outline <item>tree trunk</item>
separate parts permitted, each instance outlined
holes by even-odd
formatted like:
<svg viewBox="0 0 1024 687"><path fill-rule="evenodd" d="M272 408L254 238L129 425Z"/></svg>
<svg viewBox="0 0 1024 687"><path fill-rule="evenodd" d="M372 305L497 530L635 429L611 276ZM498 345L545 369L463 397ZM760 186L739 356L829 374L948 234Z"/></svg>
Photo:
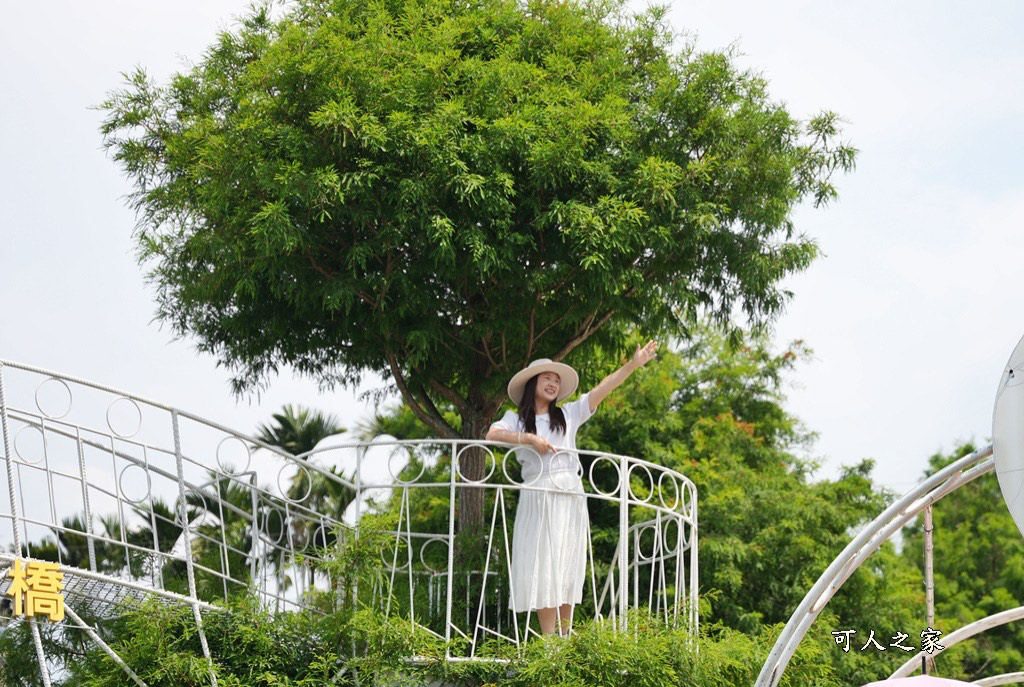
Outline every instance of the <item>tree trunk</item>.
<svg viewBox="0 0 1024 687"><path fill-rule="evenodd" d="M484 522L485 489L473 487L460 487L458 496L459 522L459 531L465 533L482 531ZM487 452L479 447L465 447L459 455L459 472L463 481L481 481L485 474ZM463 436L470 441L481 439L485 436L489 420L481 413L475 413L463 419Z"/></svg>

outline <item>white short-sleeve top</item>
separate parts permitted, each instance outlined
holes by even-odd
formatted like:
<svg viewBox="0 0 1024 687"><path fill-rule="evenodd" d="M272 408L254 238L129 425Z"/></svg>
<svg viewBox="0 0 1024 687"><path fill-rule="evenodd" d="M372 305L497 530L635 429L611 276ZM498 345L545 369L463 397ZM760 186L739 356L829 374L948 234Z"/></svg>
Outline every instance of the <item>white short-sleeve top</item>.
<svg viewBox="0 0 1024 687"><path fill-rule="evenodd" d="M537 415L535 419L537 435L546 439L557 451L539 457L531 445L513 449L522 467L522 480L527 483L531 482L540 475L564 471L577 472L580 464L576 449L576 434L579 429L593 414L590 410L589 391L577 399L561 406L566 422L566 432L551 431L548 413ZM508 410L501 419L491 425L491 428L505 429L514 432L525 432L525 428L516 411Z"/></svg>

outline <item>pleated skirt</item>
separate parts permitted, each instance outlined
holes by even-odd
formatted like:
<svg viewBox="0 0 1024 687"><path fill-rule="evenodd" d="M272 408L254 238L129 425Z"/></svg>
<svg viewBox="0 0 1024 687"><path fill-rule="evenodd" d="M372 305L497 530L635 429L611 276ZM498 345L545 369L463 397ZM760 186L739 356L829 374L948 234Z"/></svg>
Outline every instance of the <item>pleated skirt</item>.
<svg viewBox="0 0 1024 687"><path fill-rule="evenodd" d="M513 532L511 552L511 588L509 608L517 612L581 603L586 570L587 548L590 531L586 500L579 476L573 471L543 475L528 486L557 490L553 492L520 490Z"/></svg>

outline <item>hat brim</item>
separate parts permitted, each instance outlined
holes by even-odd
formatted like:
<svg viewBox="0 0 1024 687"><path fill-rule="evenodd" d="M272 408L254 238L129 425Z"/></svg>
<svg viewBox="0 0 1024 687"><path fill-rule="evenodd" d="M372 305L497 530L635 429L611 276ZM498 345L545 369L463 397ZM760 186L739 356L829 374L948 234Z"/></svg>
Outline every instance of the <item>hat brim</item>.
<svg viewBox="0 0 1024 687"><path fill-rule="evenodd" d="M554 372L560 376L560 387L556 402L560 402L575 393L579 383L578 373L570 366L559 362L548 362L536 365L532 365L516 373L508 384L507 390L509 398L518 406L522 402L523 392L526 384L531 378L544 372Z"/></svg>

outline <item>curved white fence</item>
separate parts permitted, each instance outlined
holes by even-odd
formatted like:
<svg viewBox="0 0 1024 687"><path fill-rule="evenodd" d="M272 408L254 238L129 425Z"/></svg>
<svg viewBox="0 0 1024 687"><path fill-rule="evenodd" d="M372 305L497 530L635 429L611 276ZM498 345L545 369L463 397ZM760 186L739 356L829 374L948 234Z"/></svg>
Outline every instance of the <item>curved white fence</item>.
<svg viewBox="0 0 1024 687"><path fill-rule="evenodd" d="M332 446L297 456L181 410L87 381L0 360L0 418L3 440L0 499L0 600L11 584L7 574L14 559L55 561L64 575L67 622L81 627L115 660L119 660L81 618L116 613L126 598L152 596L191 606L202 639L202 614L236 592L256 593L266 606L282 610L306 608L307 592L327 587L320 556L341 537L358 537L361 516L371 510L392 512L394 524L384 566L386 580L374 591L382 608L447 639L462 637L464 650L449 659L478 659L485 640L522 645L536 630L535 618L508 611L509 554L517 495L537 488L521 481L515 453L494 442L449 440L359 442ZM697 631L697 503L695 486L685 476L642 459L578 450L581 481L594 536L587 543L587 579L578 613L625 625L627 608L641 607ZM485 521L476 539L457 533L458 509L467 490L483 490ZM486 456L485 477L467 481L459 467L468 450ZM35 619L25 619L32 627L45 683L52 667L44 656ZM125 668L135 685L143 683Z"/></svg>

